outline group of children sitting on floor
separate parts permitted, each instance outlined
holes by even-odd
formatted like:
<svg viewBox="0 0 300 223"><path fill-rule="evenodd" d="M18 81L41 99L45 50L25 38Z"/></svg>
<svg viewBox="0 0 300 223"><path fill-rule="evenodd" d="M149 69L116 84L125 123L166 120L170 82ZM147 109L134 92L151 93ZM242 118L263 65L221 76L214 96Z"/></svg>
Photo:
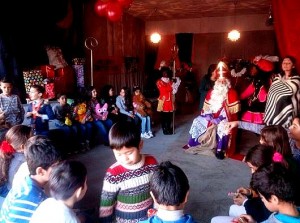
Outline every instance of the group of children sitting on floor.
<svg viewBox="0 0 300 223"><path fill-rule="evenodd" d="M31 102L28 106L27 112L25 116L30 119L30 124L34 129L34 134L45 135L55 139L55 141L65 142L62 146L67 153L71 153L78 150L87 151L91 146L99 144L108 145L108 131L114 123L121 120L132 121L138 126L140 126L141 133L141 137L148 139L154 137L151 128L151 105L143 96L139 87L135 86L133 98L129 93L128 88L122 88L118 97L114 96L112 86L109 88L108 97L103 96L99 97L97 89L92 86L85 88L79 95L73 103L69 105L67 95L58 93L57 98L58 104L51 106L48 101L43 99L44 88L38 85L34 85L30 87L29 96ZM54 119L56 128L62 131L63 134L54 136L49 133L49 126L48 121ZM68 139L67 143L65 139Z"/></svg>
<svg viewBox="0 0 300 223"><path fill-rule="evenodd" d="M196 222L191 215L184 213L184 208L188 198L190 188L188 179L182 169L168 161L164 161L159 164L153 156L140 153L143 146L139 128L133 123L125 123L121 121L114 124L109 132L109 140L111 149L117 161L108 168L104 178L99 211L99 222L187 222L191 223ZM83 198L87 190L87 169L81 162L69 160L63 160L52 142L45 136L37 135L32 137L32 132L21 125L12 128L7 132L6 137L0 148L1 157L13 157L8 166L10 170L17 161L17 157L25 157L25 164L27 168L18 171L13 180L11 188L5 198L0 213L0 222L89 222L87 217L76 214L73 209L75 203ZM251 149L245 157L245 161L252 171L251 183L249 188L239 187L234 195L234 204L230 209L235 215L224 217L214 217L211 222L245 222L252 223L264 221L268 223L275 222L300 222L300 209L296 207L299 203L298 181L297 183L299 171L295 169L286 157L280 156L278 151L271 146L265 145L257 145ZM45 193L43 188L49 181L49 194ZM17 145L11 137L23 138ZM14 176L8 174L6 178L1 178L1 183Z"/></svg>

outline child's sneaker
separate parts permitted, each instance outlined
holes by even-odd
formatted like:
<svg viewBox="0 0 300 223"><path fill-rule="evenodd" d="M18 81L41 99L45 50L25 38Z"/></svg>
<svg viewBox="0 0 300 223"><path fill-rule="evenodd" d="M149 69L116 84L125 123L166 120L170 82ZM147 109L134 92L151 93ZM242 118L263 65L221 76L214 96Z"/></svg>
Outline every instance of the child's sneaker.
<svg viewBox="0 0 300 223"><path fill-rule="evenodd" d="M148 131L150 132L146 133L150 138L154 137L153 133L151 132L153 131Z"/></svg>
<svg viewBox="0 0 300 223"><path fill-rule="evenodd" d="M141 133L141 138L149 139L151 137L146 133Z"/></svg>

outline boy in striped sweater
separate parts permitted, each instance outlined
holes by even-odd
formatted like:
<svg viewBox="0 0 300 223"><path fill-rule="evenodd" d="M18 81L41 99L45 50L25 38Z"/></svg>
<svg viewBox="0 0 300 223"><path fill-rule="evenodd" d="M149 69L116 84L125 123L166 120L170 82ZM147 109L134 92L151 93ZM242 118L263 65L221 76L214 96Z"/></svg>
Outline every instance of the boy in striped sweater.
<svg viewBox="0 0 300 223"><path fill-rule="evenodd" d="M109 131L109 141L117 162L109 167L104 178L99 213L99 218L100 222L105 222L134 223L147 218L147 210L153 207L153 201L150 195L150 178L157 167L157 161L153 156L149 155L141 154L141 150L143 146L143 142L140 136L140 129L132 123L125 122L116 122Z"/></svg>

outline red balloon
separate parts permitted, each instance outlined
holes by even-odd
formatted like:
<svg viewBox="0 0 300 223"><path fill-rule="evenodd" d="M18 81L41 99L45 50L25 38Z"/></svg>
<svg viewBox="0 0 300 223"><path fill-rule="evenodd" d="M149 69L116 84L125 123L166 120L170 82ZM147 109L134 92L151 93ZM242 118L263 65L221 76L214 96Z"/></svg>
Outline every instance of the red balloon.
<svg viewBox="0 0 300 223"><path fill-rule="evenodd" d="M108 19L111 21L115 22L120 20L122 16L122 7L116 2L109 2L106 9Z"/></svg>
<svg viewBox="0 0 300 223"><path fill-rule="evenodd" d="M94 8L94 9L97 14L97 15L102 16L108 15L107 14L107 9L108 3L104 3L103 1L99 0L95 3Z"/></svg>
<svg viewBox="0 0 300 223"><path fill-rule="evenodd" d="M117 1L122 7L127 8L128 8L133 1L134 0L117 0Z"/></svg>

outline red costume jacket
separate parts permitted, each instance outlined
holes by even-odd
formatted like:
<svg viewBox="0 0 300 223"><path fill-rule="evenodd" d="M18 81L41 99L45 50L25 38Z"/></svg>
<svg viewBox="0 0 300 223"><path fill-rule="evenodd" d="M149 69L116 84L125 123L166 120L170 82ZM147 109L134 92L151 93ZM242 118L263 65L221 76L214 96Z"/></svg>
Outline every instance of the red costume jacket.
<svg viewBox="0 0 300 223"><path fill-rule="evenodd" d="M172 81L166 82L165 82L160 79L156 82L157 87L159 91L159 96L158 100L162 100L163 101L163 105L162 110L164 112L172 112L174 109L173 100L173 96L172 92L173 88L172 85Z"/></svg>

